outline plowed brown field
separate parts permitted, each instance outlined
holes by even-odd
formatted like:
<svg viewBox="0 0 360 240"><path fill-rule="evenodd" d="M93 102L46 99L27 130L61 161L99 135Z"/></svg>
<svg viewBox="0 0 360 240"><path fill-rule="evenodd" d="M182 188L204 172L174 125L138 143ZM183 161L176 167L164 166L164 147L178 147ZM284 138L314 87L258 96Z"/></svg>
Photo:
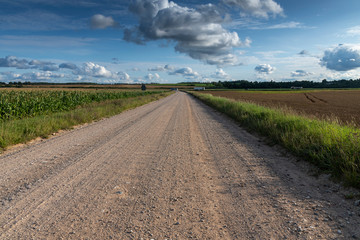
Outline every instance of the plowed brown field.
<svg viewBox="0 0 360 240"><path fill-rule="evenodd" d="M209 93L213 95L237 100L250 102L269 107L274 107L287 108L291 109L297 113L304 114L308 116L324 119L337 119L342 123L347 123L352 122L359 126L360 126L360 90L324 90L322 91L294 92L281 92L277 93L271 92L267 93L263 92L227 91L206 91L203 93Z"/></svg>

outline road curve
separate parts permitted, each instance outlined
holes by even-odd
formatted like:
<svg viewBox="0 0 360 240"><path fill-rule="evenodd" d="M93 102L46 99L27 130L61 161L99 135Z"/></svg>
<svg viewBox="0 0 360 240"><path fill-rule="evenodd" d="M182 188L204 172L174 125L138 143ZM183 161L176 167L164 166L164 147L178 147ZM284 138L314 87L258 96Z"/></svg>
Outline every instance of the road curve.
<svg viewBox="0 0 360 240"><path fill-rule="evenodd" d="M346 239L360 236L360 210L352 200L345 200L338 186L323 178L317 179L308 175L306 165L283 153L281 149L267 146L258 138L241 129L236 123L185 93L179 92L166 98L123 113L119 115L60 134L50 139L3 154L0 159L0 239L195 239Z"/></svg>

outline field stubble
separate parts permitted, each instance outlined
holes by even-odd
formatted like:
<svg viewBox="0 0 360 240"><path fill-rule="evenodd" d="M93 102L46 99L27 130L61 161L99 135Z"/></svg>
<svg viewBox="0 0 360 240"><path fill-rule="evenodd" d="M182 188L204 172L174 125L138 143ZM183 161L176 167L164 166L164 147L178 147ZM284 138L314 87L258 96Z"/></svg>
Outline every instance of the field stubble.
<svg viewBox="0 0 360 240"><path fill-rule="evenodd" d="M257 92L253 91L249 92L241 91L209 91L203 92L211 94L214 96L224 97L240 101L244 101L253 103L268 107L274 107L289 110L301 115L305 115L314 118L318 118L337 122L341 124L347 124L360 126L360 90L323 90L321 91L282 92L278 93Z"/></svg>

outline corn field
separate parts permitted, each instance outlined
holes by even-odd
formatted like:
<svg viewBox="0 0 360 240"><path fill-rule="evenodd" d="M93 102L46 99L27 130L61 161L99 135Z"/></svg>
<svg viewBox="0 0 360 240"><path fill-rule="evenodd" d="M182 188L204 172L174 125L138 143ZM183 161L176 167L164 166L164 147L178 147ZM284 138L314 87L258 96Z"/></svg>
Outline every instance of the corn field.
<svg viewBox="0 0 360 240"><path fill-rule="evenodd" d="M66 111L74 109L79 106L90 103L118 99L142 96L151 94L160 93L155 91L148 92L132 91L71 91L45 91L35 90L33 91L0 91L0 120L6 120L19 119L56 112Z"/></svg>

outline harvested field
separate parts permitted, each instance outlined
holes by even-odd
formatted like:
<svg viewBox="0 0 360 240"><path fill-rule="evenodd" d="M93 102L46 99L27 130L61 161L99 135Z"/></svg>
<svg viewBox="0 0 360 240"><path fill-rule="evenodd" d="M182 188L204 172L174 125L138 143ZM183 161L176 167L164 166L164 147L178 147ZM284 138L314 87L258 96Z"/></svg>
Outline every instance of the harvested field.
<svg viewBox="0 0 360 240"><path fill-rule="evenodd" d="M286 92L276 92L234 91L206 91L202 93L208 93L213 95L237 100L250 102L269 107L273 107L288 108L300 114L323 119L339 120L340 123L344 124L349 123L353 123L360 127L360 90L321 90L319 91L306 91L296 92L292 91Z"/></svg>

